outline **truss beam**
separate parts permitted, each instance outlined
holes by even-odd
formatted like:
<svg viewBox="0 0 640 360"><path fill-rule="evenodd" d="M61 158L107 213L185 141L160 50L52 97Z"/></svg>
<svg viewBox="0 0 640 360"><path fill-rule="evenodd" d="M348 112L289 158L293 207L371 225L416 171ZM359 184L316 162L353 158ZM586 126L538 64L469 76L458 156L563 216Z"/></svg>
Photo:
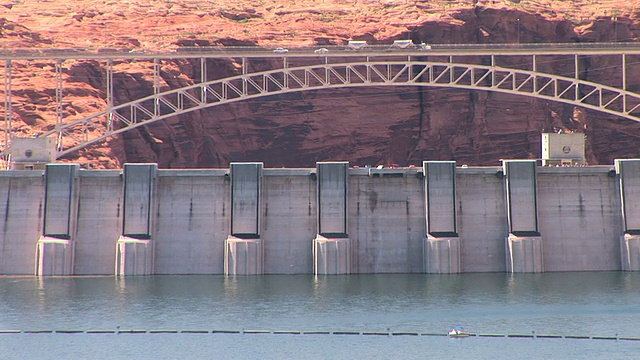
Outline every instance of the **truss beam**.
<svg viewBox="0 0 640 360"><path fill-rule="evenodd" d="M301 62L308 65L295 65L298 58L285 56L279 61L274 61L280 68L252 73L251 56L239 57L241 67L235 76L213 80L206 62L216 59L200 57L197 83L178 89L163 91L160 85L162 63L159 57L153 57L153 95L121 104L113 104L113 63L109 57L106 64L106 109L83 119L64 123L62 108L63 90L61 59L56 59L56 127L42 136L57 136L59 157L116 134L170 117L205 108L260 97L292 92L337 88L380 86L413 86L436 87L498 92L532 97L565 103L614 115L640 122L640 94L629 90L637 87L629 84L628 68L636 66L630 62L627 54L618 54L620 76L615 77L612 84L601 84L589 81L586 69L581 69L582 57L591 55L577 52L565 59L567 74L546 72L551 66L543 60L547 55L535 52L528 54L517 54L521 62L505 59L509 55L489 53L479 54L475 63L456 56L425 53L419 55L411 54L404 57L383 55L351 56L314 56L312 61ZM11 60L7 60L5 67L5 144L10 143L11 95Z"/></svg>

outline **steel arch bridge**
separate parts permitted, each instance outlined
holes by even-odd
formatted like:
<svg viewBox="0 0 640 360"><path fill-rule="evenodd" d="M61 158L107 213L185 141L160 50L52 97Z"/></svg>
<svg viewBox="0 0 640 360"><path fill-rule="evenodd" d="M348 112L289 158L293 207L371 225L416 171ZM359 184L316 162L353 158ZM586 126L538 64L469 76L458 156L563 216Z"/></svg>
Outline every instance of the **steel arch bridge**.
<svg viewBox="0 0 640 360"><path fill-rule="evenodd" d="M389 52L389 48L379 49L373 48L365 52L343 51L348 49L333 49L321 52L305 49L283 53L259 50L222 55L218 54L183 53L145 56L153 60L154 76L159 78L159 58L197 58L201 60L201 82L161 93L155 85L153 95L116 105L112 103L112 60L107 58L107 95L109 106L104 110L82 119L66 123L59 117L54 129L40 136L57 137L57 158L117 134L167 118L206 108L245 100L286 93L336 88L383 86L418 86L491 91L526 96L568 104L605 113L640 122L640 93L629 90L628 73L640 63L627 61L633 56L640 56L640 45L585 47L569 46L556 46L494 48L454 47L426 51ZM580 63L587 56L614 56L617 75L613 84L602 84L587 80ZM241 58L242 73L226 78L207 81L206 60L213 58ZM539 70L551 68L543 61L549 57L561 57L573 67L570 75ZM270 59L281 66L267 71L251 72L247 63L256 57ZM520 68L509 67L503 57L515 57L526 60L526 65L519 64ZM139 58L141 54L115 54L114 57ZM634 88L639 88L638 79L634 79Z"/></svg>

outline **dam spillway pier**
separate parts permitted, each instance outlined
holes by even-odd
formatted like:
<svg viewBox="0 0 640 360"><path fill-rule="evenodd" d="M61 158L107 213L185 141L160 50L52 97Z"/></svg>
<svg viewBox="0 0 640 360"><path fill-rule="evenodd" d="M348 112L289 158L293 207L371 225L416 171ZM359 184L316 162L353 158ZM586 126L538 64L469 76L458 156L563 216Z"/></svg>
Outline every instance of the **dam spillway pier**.
<svg viewBox="0 0 640 360"><path fill-rule="evenodd" d="M313 263L315 275L328 275L349 274L350 270L350 243L348 233L348 168L348 162L319 162L316 168L317 216L317 234L313 241Z"/></svg>
<svg viewBox="0 0 640 360"><path fill-rule="evenodd" d="M544 267L543 256L543 243L538 224L538 212L536 160L508 160L503 162L503 172L505 179L506 200L509 228L509 234L506 239L507 249L507 272L522 273L543 272Z"/></svg>
<svg viewBox="0 0 640 360"><path fill-rule="evenodd" d="M259 275L263 273L263 250L260 235L262 207L261 197L262 193L262 185L263 163L230 163L231 195L231 216L230 233L225 241L224 256L224 275Z"/></svg>
<svg viewBox="0 0 640 360"><path fill-rule="evenodd" d="M78 201L78 172L79 166L75 164L47 164L45 174L45 189L43 231L37 242L36 251L36 260L35 275L73 275L74 253L74 244L77 225Z"/></svg>
<svg viewBox="0 0 640 360"><path fill-rule="evenodd" d="M619 178L624 234L620 237L622 269L628 271L640 271L640 161L628 160L619 159L615 161L616 169Z"/></svg>
<svg viewBox="0 0 640 360"><path fill-rule="evenodd" d="M122 232L116 242L115 274L120 276L131 275L153 275L154 249L154 219L153 212L155 208L156 198L157 164L125 164L123 173Z"/></svg>
<svg viewBox="0 0 640 360"><path fill-rule="evenodd" d="M611 166L540 166L534 161L505 161L502 167L468 167L449 162L424 162L422 167L358 168L343 162L324 162L308 169L264 169L262 163L234 163L230 169L164 170L153 164L128 164L121 170L83 170L72 164L50 164L43 170L14 170L0 172L0 190L3 246L0 252L0 275L109 275L204 274L248 275L257 274L329 274L523 272L640 270L640 209L640 159L624 159Z"/></svg>
<svg viewBox="0 0 640 360"><path fill-rule="evenodd" d="M425 204L427 236L423 253L426 273L461 273L460 240L457 229L455 183L456 172L455 161L424 161L423 166L425 193Z"/></svg>

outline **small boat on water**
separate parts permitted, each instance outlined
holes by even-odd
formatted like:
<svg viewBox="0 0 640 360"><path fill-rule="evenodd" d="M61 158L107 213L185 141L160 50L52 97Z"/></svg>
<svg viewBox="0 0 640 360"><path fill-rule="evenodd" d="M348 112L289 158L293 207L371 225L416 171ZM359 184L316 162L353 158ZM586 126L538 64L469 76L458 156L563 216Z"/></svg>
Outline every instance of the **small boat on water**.
<svg viewBox="0 0 640 360"><path fill-rule="evenodd" d="M450 332L449 330L448 336L451 337L467 337L471 336L471 333L465 331L464 327L460 326L455 326Z"/></svg>

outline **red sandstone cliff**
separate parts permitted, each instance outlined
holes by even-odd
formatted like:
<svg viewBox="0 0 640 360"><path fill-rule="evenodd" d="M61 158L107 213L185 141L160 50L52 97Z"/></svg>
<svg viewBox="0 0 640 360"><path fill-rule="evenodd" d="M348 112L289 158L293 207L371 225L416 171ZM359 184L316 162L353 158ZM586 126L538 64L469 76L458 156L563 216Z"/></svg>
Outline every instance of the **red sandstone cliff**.
<svg viewBox="0 0 640 360"><path fill-rule="evenodd" d="M590 164L611 164L613 158L640 157L640 123L563 104L498 93L409 87L405 88L367 88L315 91L270 97L210 108L133 130L66 157L68 161L79 161L95 168L115 168L126 162L158 162L161 168L226 167L230 161L264 161L267 167L312 167L317 160L347 160L355 164L418 164L423 160L456 160L459 164L497 165L500 158L535 158L540 156L540 132L558 129L586 132L588 140L588 159ZM505 43L599 41L638 41L640 1L417 1L397 0L149 1L23 1L0 2L0 46L7 48L123 47L156 50L180 46L221 44L228 45L301 46L317 44L342 44L349 39L360 39L387 45L397 38L432 43ZM56 120L55 79L52 62L28 61L12 63L13 129L18 137L49 130ZM66 120L78 119L105 108L105 68L93 61L63 63L64 92L63 111ZM149 64L122 61L115 65L114 85L117 104L152 93L153 79ZM162 85L164 89L184 86L196 78L197 65L184 60L162 63ZM584 65L592 81L616 76L614 59L602 58ZM238 72L232 60L210 63L221 75ZM629 89L640 90L640 68L633 68ZM556 67L570 66L559 61Z"/></svg>

